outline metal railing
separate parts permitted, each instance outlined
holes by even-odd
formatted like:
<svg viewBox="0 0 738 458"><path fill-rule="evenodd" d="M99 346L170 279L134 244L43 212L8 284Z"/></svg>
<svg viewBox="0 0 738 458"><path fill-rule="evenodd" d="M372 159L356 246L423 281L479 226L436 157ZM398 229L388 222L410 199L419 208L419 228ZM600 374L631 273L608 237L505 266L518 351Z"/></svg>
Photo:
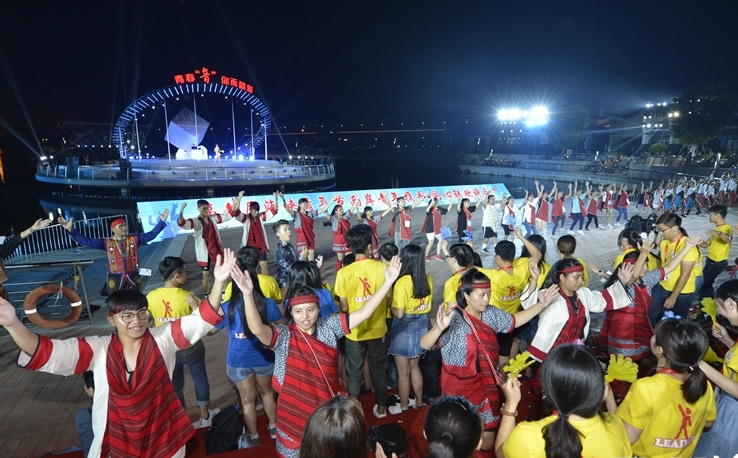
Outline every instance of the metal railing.
<svg viewBox="0 0 738 458"><path fill-rule="evenodd" d="M277 167L230 167L226 165L222 167L199 168L178 166L160 167L142 167L133 162L131 168L121 170L118 165L73 166L39 163L37 167L37 175L52 178L100 181L122 180L127 181L156 181L160 182L173 181L221 181L236 180L240 181L253 180L281 179L315 177L330 177L336 175L332 164L310 165L285 165Z"/></svg>
<svg viewBox="0 0 738 458"><path fill-rule="evenodd" d="M68 251L77 256L82 255L79 244L73 240L69 232L58 224L53 224L47 227L39 229L30 234L12 254L6 260L7 265L29 264L51 253ZM73 226L77 231L90 238L105 238L111 236L110 223L114 220L120 218L128 219L126 215L113 215L104 217L74 221Z"/></svg>

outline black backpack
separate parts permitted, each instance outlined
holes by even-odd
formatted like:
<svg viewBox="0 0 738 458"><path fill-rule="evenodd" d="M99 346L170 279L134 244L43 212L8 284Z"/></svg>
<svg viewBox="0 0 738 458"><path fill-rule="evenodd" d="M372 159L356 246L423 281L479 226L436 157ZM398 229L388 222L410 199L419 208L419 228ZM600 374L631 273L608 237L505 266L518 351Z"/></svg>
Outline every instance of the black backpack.
<svg viewBox="0 0 738 458"><path fill-rule="evenodd" d="M221 410L213 418L211 429L204 433L205 438L206 452L208 456L238 449L238 444L239 438L244 432L243 418L237 404L235 403Z"/></svg>

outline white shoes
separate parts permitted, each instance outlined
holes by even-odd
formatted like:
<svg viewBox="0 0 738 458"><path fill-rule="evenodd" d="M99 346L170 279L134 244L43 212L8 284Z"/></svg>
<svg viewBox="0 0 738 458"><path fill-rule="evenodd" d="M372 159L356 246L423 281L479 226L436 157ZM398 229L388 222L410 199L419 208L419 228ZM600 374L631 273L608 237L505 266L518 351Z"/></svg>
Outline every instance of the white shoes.
<svg viewBox="0 0 738 458"><path fill-rule="evenodd" d="M193 423L193 427L196 429L208 427L212 426L213 417L222 409L215 408L217 409L210 409L209 412L209 418L207 419L200 418L198 421Z"/></svg>
<svg viewBox="0 0 738 458"><path fill-rule="evenodd" d="M574 231L573 230L569 230L568 233L569 234L574 234Z"/></svg>
<svg viewBox="0 0 738 458"><path fill-rule="evenodd" d="M582 230L578 230L577 233L581 235L584 235L584 232Z"/></svg>

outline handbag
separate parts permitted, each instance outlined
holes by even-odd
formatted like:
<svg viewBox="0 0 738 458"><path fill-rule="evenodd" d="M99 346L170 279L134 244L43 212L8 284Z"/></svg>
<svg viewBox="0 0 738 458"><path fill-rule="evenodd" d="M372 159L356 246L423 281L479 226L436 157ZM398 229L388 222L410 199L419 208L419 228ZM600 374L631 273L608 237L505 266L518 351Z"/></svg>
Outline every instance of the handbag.
<svg viewBox="0 0 738 458"><path fill-rule="evenodd" d="M408 436L400 424L395 423L372 426L369 430L369 440L372 453L376 450L376 444L379 443L387 456L391 456L393 453L399 456L404 453L409 449L409 445L406 439Z"/></svg>

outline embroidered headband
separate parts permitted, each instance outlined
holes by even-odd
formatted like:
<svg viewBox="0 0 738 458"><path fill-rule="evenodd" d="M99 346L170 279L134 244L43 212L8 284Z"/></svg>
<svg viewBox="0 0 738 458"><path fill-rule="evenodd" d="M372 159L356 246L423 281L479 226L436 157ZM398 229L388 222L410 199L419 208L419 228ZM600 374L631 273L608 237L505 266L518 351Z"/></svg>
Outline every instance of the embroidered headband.
<svg viewBox="0 0 738 458"><path fill-rule="evenodd" d="M577 265L566 268L558 271L560 273L568 274L571 273L579 272L583 272L584 270L583 266L580 264L581 265Z"/></svg>
<svg viewBox="0 0 738 458"><path fill-rule="evenodd" d="M475 289L487 289L491 288L491 285L489 281L484 281L482 282L473 282L472 284L472 288ZM463 287L463 283L460 283L458 289L464 288Z"/></svg>
<svg viewBox="0 0 738 458"><path fill-rule="evenodd" d="M119 225L123 224L127 224L125 219L121 218L118 218L113 221L112 222L110 228L113 229Z"/></svg>
<svg viewBox="0 0 738 458"><path fill-rule="evenodd" d="M303 304L308 303L320 304L319 299L317 295L311 294L303 295L293 297L289 299L289 307L292 307Z"/></svg>

